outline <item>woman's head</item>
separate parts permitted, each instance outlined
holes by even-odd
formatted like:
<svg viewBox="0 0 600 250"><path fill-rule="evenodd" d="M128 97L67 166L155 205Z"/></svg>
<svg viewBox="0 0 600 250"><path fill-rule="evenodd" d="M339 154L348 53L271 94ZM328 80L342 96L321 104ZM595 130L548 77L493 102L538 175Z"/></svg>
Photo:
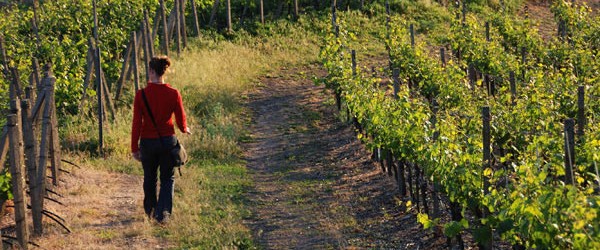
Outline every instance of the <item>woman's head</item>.
<svg viewBox="0 0 600 250"><path fill-rule="evenodd" d="M159 77L163 76L164 74L171 64L171 63L170 59L166 56L154 56L150 61L149 65L150 67L156 74Z"/></svg>

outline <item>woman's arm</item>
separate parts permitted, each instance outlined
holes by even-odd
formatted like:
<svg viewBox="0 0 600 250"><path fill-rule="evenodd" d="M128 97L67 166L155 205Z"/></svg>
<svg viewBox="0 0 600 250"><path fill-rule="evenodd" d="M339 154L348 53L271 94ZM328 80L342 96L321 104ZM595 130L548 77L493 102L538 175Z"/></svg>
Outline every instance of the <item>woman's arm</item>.
<svg viewBox="0 0 600 250"><path fill-rule="evenodd" d="M188 126L187 127L186 115L184 110L182 98L178 90L177 92L177 101L175 111L175 117L177 125L179 129L182 133L188 133L190 132Z"/></svg>

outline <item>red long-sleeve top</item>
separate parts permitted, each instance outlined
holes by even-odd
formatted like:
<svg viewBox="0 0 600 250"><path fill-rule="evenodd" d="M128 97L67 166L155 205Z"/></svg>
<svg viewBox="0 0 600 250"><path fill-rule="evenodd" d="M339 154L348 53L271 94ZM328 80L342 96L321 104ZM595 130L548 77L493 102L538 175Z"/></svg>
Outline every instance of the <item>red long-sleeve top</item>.
<svg viewBox="0 0 600 250"><path fill-rule="evenodd" d="M144 91L157 126L161 136L170 136L175 134L174 126L172 116L175 115L175 119L179 129L184 134L187 127L186 117L181 96L178 90L174 89L168 84L159 84L149 83L146 88L137 91L134 101L131 141L131 149L133 153L139 151L139 145L138 143L140 138L158 138L159 134L153 124L143 99L140 91Z"/></svg>

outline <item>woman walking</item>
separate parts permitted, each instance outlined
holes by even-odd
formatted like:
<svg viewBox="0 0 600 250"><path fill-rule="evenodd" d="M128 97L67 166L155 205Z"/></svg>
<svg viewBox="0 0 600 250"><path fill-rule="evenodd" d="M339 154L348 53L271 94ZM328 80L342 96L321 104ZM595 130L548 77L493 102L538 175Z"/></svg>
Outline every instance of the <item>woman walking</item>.
<svg viewBox="0 0 600 250"><path fill-rule="evenodd" d="M168 150L177 144L172 116L174 113L177 126L181 132L190 134L190 130L187 126L181 95L178 91L165 82L164 74L171 64L170 60L166 56L152 57L149 66L149 81L146 88L137 91L134 101L131 142L132 156L143 164L144 176L143 188L144 192L144 209L147 216L154 218L159 222L165 222L172 211L174 180L174 161ZM160 190L157 198L157 172L160 172Z"/></svg>

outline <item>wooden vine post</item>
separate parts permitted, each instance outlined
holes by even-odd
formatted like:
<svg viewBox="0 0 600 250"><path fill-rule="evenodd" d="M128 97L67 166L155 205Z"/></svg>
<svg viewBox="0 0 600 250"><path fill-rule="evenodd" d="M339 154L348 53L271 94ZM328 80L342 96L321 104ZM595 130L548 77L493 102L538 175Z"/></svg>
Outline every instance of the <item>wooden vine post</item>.
<svg viewBox="0 0 600 250"><path fill-rule="evenodd" d="M51 150L53 142L52 134L55 126L53 126L53 118L55 115L54 105L52 105L51 100L53 100L53 91L56 79L51 75L50 71L46 71L46 75L42 81L43 90L37 100L31 117L32 121L36 121L40 111L43 110L41 136L42 136L39 147L38 161L35 166L29 166L31 170L35 167L36 174L33 175L35 179L32 184L30 184L32 201L32 213L34 228L34 234L41 235L43 231L42 224L44 197L46 186L46 180L47 164L48 158L57 159L51 155L58 152L55 150ZM30 176L30 183L32 178Z"/></svg>
<svg viewBox="0 0 600 250"><path fill-rule="evenodd" d="M332 18L331 23L332 21L332 26L333 30L336 30L338 26L337 25L336 7L335 1L336 0L332 1L331 11L332 15ZM336 33L337 35L337 32Z"/></svg>
<svg viewBox="0 0 600 250"><path fill-rule="evenodd" d="M399 70L398 68L394 68L392 72L393 86L393 91L394 99L398 99L400 97L398 96L400 83L399 76Z"/></svg>
<svg viewBox="0 0 600 250"><path fill-rule="evenodd" d="M483 193L488 195L490 186L488 179L490 178L484 174L489 171L491 175L492 168L491 161L491 121L490 107L486 106L482 108L483 132L483 162L482 171ZM478 243L481 249L492 249L493 236L492 235L492 230L490 229L487 236L485 241ZM486 208L482 209L483 218L487 217L488 212Z"/></svg>
<svg viewBox="0 0 600 250"><path fill-rule="evenodd" d="M177 0L175 2L174 10L175 12L175 27L176 41L177 55L179 56L181 53L182 52L181 29L180 14L181 14L179 10L179 1Z"/></svg>
<svg viewBox="0 0 600 250"><path fill-rule="evenodd" d="M49 146L51 165L52 181L54 186L59 186L61 156L60 141L58 131L58 123L56 110L55 91L55 79L51 79L46 82L46 87L48 107L52 110L51 123L52 127L49 135L50 137L50 142ZM49 68L48 71L47 77L53 78L50 73ZM104 91L107 87L105 81L101 81L104 83ZM105 91L102 92L105 93Z"/></svg>
<svg viewBox="0 0 600 250"><path fill-rule="evenodd" d="M32 68L33 70L31 74L30 81L31 81L30 84L31 87L36 89L39 91L41 87L41 85L40 72L38 59L34 57L33 59L32 57ZM35 98L34 97L33 95L30 99L31 101L31 98Z"/></svg>
<svg viewBox="0 0 600 250"><path fill-rule="evenodd" d="M32 209L33 225L34 235L41 235L42 229L41 211L35 211L39 207L39 196L35 195L40 190L38 190L36 178L37 168L36 160L38 159L37 146L37 140L35 137L35 132L32 124L34 123L31 111L31 105L29 100L24 100L21 102L22 112L21 111L22 117L23 127L22 125L24 144L25 148L24 153L27 157L25 157L25 164L27 168L27 175L30 186L30 197ZM39 215L39 217L35 216Z"/></svg>
<svg viewBox="0 0 600 250"><path fill-rule="evenodd" d="M515 73L514 71L510 71L509 73L509 77L511 96L511 102L513 108L516 105L517 91L515 75Z"/></svg>
<svg viewBox="0 0 600 250"><path fill-rule="evenodd" d="M467 6L465 2L466 1L462 1L462 25L466 25L466 20Z"/></svg>
<svg viewBox="0 0 600 250"><path fill-rule="evenodd" d="M440 49L440 58L442 67L445 67L446 65L445 49L446 48L442 47Z"/></svg>
<svg viewBox="0 0 600 250"><path fill-rule="evenodd" d="M9 131L10 157L10 168L12 189L15 211L16 233L18 242L21 249L28 249L28 227L26 221L26 216L25 187L25 183L23 173L23 150L21 129L21 125L19 122L19 114L9 114L7 119ZM19 98L12 100L11 105L17 105L18 99Z"/></svg>
<svg viewBox="0 0 600 250"><path fill-rule="evenodd" d="M414 49L415 45L415 34L414 25L412 24L411 23L409 27L410 33L410 35L411 47L413 47Z"/></svg>
<svg viewBox="0 0 600 250"><path fill-rule="evenodd" d="M148 12L144 9L144 21L143 19L144 25L144 35L145 41L144 41L147 46L147 48L148 58L151 59L154 55L154 46L152 35L150 29L151 26L149 20Z"/></svg>
<svg viewBox="0 0 600 250"><path fill-rule="evenodd" d="M485 24L485 31L486 41L489 42L491 41L490 34L490 26L489 22L486 21Z"/></svg>
<svg viewBox="0 0 600 250"><path fill-rule="evenodd" d="M404 162L399 162L397 165L397 180L399 191L401 196L406 196L407 193L405 175L405 166ZM399 70L398 68L394 68L392 72L393 86L394 92L394 96L397 100L400 85Z"/></svg>
<svg viewBox="0 0 600 250"><path fill-rule="evenodd" d="M43 199L44 195L44 191L46 188L46 166L48 158L49 141L49 137L43 136L40 142L40 150L38 162L37 166L37 177L36 175L37 183L37 191L34 195L38 196L39 204L39 218L43 217L42 216L42 210L44 201ZM51 129L51 110L49 106L47 101L44 101L43 110L42 123L42 127L41 134L43 135L47 135Z"/></svg>
<svg viewBox="0 0 600 250"><path fill-rule="evenodd" d="M524 67L522 67L522 78L525 83L526 81L525 77L526 75L526 67L525 67L527 63L527 51L525 47L522 47L521 50L521 62Z"/></svg>
<svg viewBox="0 0 600 250"><path fill-rule="evenodd" d="M432 214L434 219L439 218L441 214L440 209L440 203L439 190L440 188L436 177L434 174L432 180L433 184L432 197L432 210L433 208ZM432 139L434 142L438 140L439 136L439 132L437 129L437 115L439 108L439 106L435 98L432 101L432 116L430 121L432 125L433 135Z"/></svg>
<svg viewBox="0 0 600 250"><path fill-rule="evenodd" d="M94 38L96 43L95 58L95 65L96 83L96 87L98 106L98 114L97 112L99 122L98 126L99 130L98 139L98 152L101 157L104 153L103 151L104 146L103 135L104 110L102 101L103 97L103 92L101 72L101 52L99 47L98 28L98 21L96 4L96 0L93 0L94 28ZM45 165L40 164L40 167Z"/></svg>
<svg viewBox="0 0 600 250"><path fill-rule="evenodd" d="M82 110L84 105L87 98L87 88L88 88L92 78L94 70L95 70L95 65L94 67L95 59L96 48L93 37L92 39L91 37L88 42L88 52L86 60L87 67L86 72L86 74L84 78L83 87L82 97L79 106L79 110Z"/></svg>
<svg viewBox="0 0 600 250"><path fill-rule="evenodd" d="M20 122L21 114L21 110L19 106L20 102L20 96L17 91L18 87L18 78L13 80L11 84L9 84L10 108L10 113L7 118L8 135L9 143L9 166L11 177L11 183L15 212L16 232L18 243L22 249L27 249L28 235L28 227L26 221L26 215L25 186L24 175L23 177L24 165L22 127L22 123Z"/></svg>
<svg viewBox="0 0 600 250"><path fill-rule="evenodd" d="M168 30L169 28L166 15L166 7L164 1L165 0L160 0L160 7L161 17L163 32L162 50L164 55L169 56L169 38L170 38L169 34L170 34ZM191 1L194 2L193 0Z"/></svg>
<svg viewBox="0 0 600 250"><path fill-rule="evenodd" d="M212 7L211 15L209 21L209 26L215 26L216 23L215 22L218 9L218 8L220 4L220 0L215 0L213 4L213 9ZM261 2L262 4L262 1Z"/></svg>
<svg viewBox="0 0 600 250"><path fill-rule="evenodd" d="M3 72L5 76L6 79L9 79L8 65L8 61L4 44L4 40L3 36L0 35L0 49L1 57L0 59L2 60Z"/></svg>
<svg viewBox="0 0 600 250"><path fill-rule="evenodd" d="M140 89L139 78L139 71L138 58L137 53L134 53L131 59L132 60L132 64L133 72L132 70L134 81L134 86L136 91ZM133 51L138 51L139 46L136 32L134 30L132 33L133 47Z"/></svg>
<svg viewBox="0 0 600 250"><path fill-rule="evenodd" d="M299 17L299 9L298 0L294 0L294 14L296 19L300 18Z"/></svg>
<svg viewBox="0 0 600 250"><path fill-rule="evenodd" d="M1 131L0 132L0 166L4 166L8 153L9 145L8 130L8 126L4 125L6 126L3 126Z"/></svg>
<svg viewBox="0 0 600 250"><path fill-rule="evenodd" d="M483 128L482 127L483 135L483 169L482 173L487 171L486 170L491 168L491 132L490 119L491 121L490 108L486 106L482 108L482 112ZM488 193L489 184L486 179L485 175L482 177L484 185L483 187L484 189L484 193Z"/></svg>
<svg viewBox="0 0 600 250"><path fill-rule="evenodd" d="M357 73L357 67L356 54L356 50L352 49L354 50L351 50L351 60L352 76L355 77L356 77ZM352 119L351 118L351 114L349 106L348 106L346 102L346 118L349 123Z"/></svg>
<svg viewBox="0 0 600 250"><path fill-rule="evenodd" d="M264 1L262 0L258 1L260 2L259 4L260 12L261 24L265 24L264 7Z"/></svg>
<svg viewBox="0 0 600 250"><path fill-rule="evenodd" d="M200 27L198 19L197 9L196 4L194 0L190 0L192 11L193 16L194 20L194 26L196 34L196 36L200 36Z"/></svg>
<svg viewBox="0 0 600 250"><path fill-rule="evenodd" d="M115 100L119 100L120 98L124 83L125 82L128 75L131 71L130 62L129 57L130 59L133 54L135 54L135 51L132 51L132 47L133 36L128 45L125 52L125 56L123 61L121 70L120 75L118 79L117 84L115 96Z"/></svg>
<svg viewBox="0 0 600 250"><path fill-rule="evenodd" d="M187 46L187 35L185 17L185 5L186 1L184 0L176 0L179 1L179 10L180 12L179 19L181 31L182 40L183 48L186 48Z"/></svg>
<svg viewBox="0 0 600 250"><path fill-rule="evenodd" d="M152 53L150 47L147 29L147 25L148 23L144 21L142 21L142 30L141 35L142 33L141 40L144 57L146 78L146 82L150 81L149 80L149 68L148 66L151 59ZM145 10L144 13L146 13Z"/></svg>
<svg viewBox="0 0 600 250"><path fill-rule="evenodd" d="M578 99L577 126L577 136L579 136L579 138L583 138L586 121L585 114L585 87L581 85L582 86L578 86L578 92L577 90L578 95Z"/></svg>
<svg viewBox="0 0 600 250"><path fill-rule="evenodd" d="M354 50L351 50L351 61L352 75L355 76L357 75L357 67L356 54L356 50L352 49Z"/></svg>
<svg viewBox="0 0 600 250"><path fill-rule="evenodd" d="M570 118L564 121L564 147L565 155L564 159L565 171L565 184L574 185L574 180L573 171L575 154L574 149L575 151L574 144L575 146L574 135L574 131L575 121Z"/></svg>
<svg viewBox="0 0 600 250"><path fill-rule="evenodd" d="M233 29L232 28L232 24L231 7L231 0L227 0L227 31L228 33L232 33Z"/></svg>

